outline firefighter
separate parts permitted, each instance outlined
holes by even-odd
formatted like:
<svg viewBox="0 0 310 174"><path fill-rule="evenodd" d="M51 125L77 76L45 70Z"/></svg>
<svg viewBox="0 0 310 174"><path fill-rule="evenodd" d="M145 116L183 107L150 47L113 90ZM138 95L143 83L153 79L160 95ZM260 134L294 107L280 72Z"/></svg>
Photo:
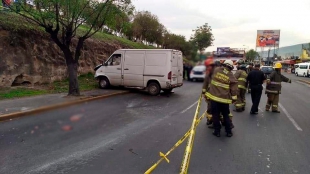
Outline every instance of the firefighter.
<svg viewBox="0 0 310 174"><path fill-rule="evenodd" d="M210 82L209 89L206 94L207 98L211 99L211 109L214 128L213 135L220 137L221 124L220 123L220 113L222 113L227 137L232 137L233 135L231 128L231 122L229 116L229 104L231 104L237 100L238 82L231 71L232 71L234 67L232 60L227 60L223 63L223 67L219 67L215 68Z"/></svg>
<svg viewBox="0 0 310 174"><path fill-rule="evenodd" d="M246 68L247 70L247 74L249 74L253 69L253 65L254 67L253 63L249 63ZM251 93L251 89L248 83L247 89L248 93Z"/></svg>
<svg viewBox="0 0 310 174"><path fill-rule="evenodd" d="M238 63L238 69L234 75L235 77L238 81L238 94L237 98L238 98L236 103L235 104L236 109L234 110L237 112L241 112L245 110L245 95L247 87L247 76L246 67L242 64L244 63L243 60L239 60Z"/></svg>
<svg viewBox="0 0 310 174"><path fill-rule="evenodd" d="M275 71L272 72L267 79L267 84L265 93L266 93L268 98L266 106L266 111L269 111L271 107L272 108L272 112L279 113L281 112L278 110L279 94L281 94L281 82L284 82L291 83L291 79L288 78L281 74L282 63L276 63L274 67Z"/></svg>
<svg viewBox="0 0 310 174"><path fill-rule="evenodd" d="M206 70L206 74L203 85L202 93L204 94L208 91L211 80L212 75L215 67L221 66L219 61L213 61L213 59L211 58L205 61ZM212 123L213 123L212 119L211 104L209 99L204 95L206 99L207 105L207 109L206 113L207 123L205 124L209 125L210 128L212 128Z"/></svg>

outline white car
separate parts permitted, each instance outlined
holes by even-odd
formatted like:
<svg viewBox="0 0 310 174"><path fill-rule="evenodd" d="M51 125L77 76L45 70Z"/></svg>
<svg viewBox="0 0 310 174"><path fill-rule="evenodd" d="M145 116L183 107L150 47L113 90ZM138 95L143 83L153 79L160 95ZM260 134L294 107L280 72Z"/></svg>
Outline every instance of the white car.
<svg viewBox="0 0 310 174"><path fill-rule="evenodd" d="M300 64L296 64L295 67L295 74L296 76L300 76L309 77L310 75L310 63L298 63Z"/></svg>
<svg viewBox="0 0 310 174"><path fill-rule="evenodd" d="M199 66L195 66L192 70L190 74L190 81L199 81L197 80L203 81L205 77L206 73L206 67L203 65L197 65Z"/></svg>

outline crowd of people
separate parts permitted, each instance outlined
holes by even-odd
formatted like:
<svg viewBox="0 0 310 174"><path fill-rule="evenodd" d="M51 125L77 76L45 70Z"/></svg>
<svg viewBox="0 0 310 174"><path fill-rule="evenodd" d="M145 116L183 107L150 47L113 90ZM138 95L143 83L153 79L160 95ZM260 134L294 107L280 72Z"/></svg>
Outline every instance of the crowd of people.
<svg viewBox="0 0 310 174"><path fill-rule="evenodd" d="M258 114L258 108L263 90L263 84L266 83L266 88L265 92L268 98L265 110L269 111L271 107L273 113L280 113L278 108L279 96L281 93L281 82L286 82L291 83L291 80L281 74L281 70L282 66L281 63L275 63L274 70L267 78L261 70L260 72L260 64L248 64L247 66L243 60L239 60L236 73L232 73L234 66L232 60L226 60L222 65L219 61L215 61L212 59L208 59L205 61L206 71L206 75L203 86L202 93L206 100L208 107L206 112L207 124L210 128L214 128L213 135L220 137L221 135L221 127L224 125L227 137L233 137L232 129L234 128L232 121L232 116L229 105L234 104L235 108L234 112L241 112L245 111L246 103L246 91L251 92L252 105L250 114Z"/></svg>

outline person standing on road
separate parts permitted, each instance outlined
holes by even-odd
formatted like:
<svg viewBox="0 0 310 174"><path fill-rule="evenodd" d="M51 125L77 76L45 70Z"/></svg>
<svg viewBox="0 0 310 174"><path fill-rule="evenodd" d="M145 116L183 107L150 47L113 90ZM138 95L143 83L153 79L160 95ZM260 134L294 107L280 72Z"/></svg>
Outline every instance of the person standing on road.
<svg viewBox="0 0 310 174"><path fill-rule="evenodd" d="M275 71L272 72L269 76L267 80L266 90L265 93L266 93L268 98L266 106L266 111L269 111L271 106L272 106L272 112L279 113L281 112L278 110L279 94L281 94L281 82L284 82L291 83L291 80L283 75L281 73L282 64L280 63L276 63L274 67Z"/></svg>
<svg viewBox="0 0 310 174"><path fill-rule="evenodd" d="M246 68L247 70L247 74L249 74L253 69L253 63L249 63ZM251 93L251 90L249 85L248 83L247 89L248 93Z"/></svg>
<svg viewBox="0 0 310 174"><path fill-rule="evenodd" d="M187 78L186 77L187 65L187 64L188 63L184 63L183 66L183 79Z"/></svg>
<svg viewBox="0 0 310 174"><path fill-rule="evenodd" d="M187 66L187 80L190 81L190 74L192 70L192 65L189 63Z"/></svg>
<svg viewBox="0 0 310 174"><path fill-rule="evenodd" d="M211 104L210 100L205 96L206 92L208 92L211 81L211 78L213 74L215 68L220 66L221 65L219 61L215 61L212 59L207 59L205 62L206 70L206 74L203 85L202 93L204 96L206 100L207 104L207 109L206 113L207 123L205 124L209 125L209 128L213 128L212 113L211 108Z"/></svg>
<svg viewBox="0 0 310 174"><path fill-rule="evenodd" d="M244 64L243 66L243 60L240 60L238 63L238 69L234 75L235 77L238 81L238 94L237 98L238 98L236 103L235 104L236 109L234 110L237 112L241 112L245 110L245 96L247 84L247 79L246 81L248 74L246 72L246 68Z"/></svg>
<svg viewBox="0 0 310 174"><path fill-rule="evenodd" d="M262 84L266 81L266 78L264 74L259 68L260 68L260 64L256 64L253 71L250 72L247 77L247 81L251 90L252 106L250 114L258 114L258 108L260 101L262 93L263 88Z"/></svg>
<svg viewBox="0 0 310 174"><path fill-rule="evenodd" d="M231 104L237 100L237 96L238 88L237 86L238 82L231 71L232 71L234 67L232 60L227 60L223 63L223 67L217 67L214 71L211 80L209 89L206 95L211 101L211 106L214 129L213 135L220 137L221 124L220 123L220 113L222 113L226 132L226 136L229 137L233 136L231 129L231 122L229 116L229 104Z"/></svg>

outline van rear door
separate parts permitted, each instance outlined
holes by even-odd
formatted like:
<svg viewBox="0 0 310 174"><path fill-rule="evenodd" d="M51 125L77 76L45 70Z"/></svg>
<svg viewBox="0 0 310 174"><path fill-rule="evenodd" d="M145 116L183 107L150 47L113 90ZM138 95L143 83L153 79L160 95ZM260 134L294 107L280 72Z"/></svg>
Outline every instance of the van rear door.
<svg viewBox="0 0 310 174"><path fill-rule="evenodd" d="M172 68L171 66L171 84L172 86L176 86L178 83L178 76L179 72L177 71L179 71L178 62L178 56L179 58L178 52L174 51L172 51L172 55L171 60L172 58L171 64Z"/></svg>
<svg viewBox="0 0 310 174"><path fill-rule="evenodd" d="M177 83L178 85L182 85L183 83L183 59L182 52L180 51L177 52L178 56L178 72Z"/></svg>

